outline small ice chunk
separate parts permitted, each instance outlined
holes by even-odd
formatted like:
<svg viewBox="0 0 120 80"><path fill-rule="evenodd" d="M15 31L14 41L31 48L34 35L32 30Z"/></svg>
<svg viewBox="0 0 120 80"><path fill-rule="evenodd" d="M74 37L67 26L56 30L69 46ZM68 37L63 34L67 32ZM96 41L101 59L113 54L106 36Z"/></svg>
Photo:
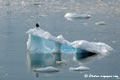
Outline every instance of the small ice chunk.
<svg viewBox="0 0 120 80"><path fill-rule="evenodd" d="M58 72L59 72L59 69L52 66L47 66L49 67L41 68L34 69L35 72L47 73Z"/></svg>
<svg viewBox="0 0 120 80"><path fill-rule="evenodd" d="M81 66L76 68L70 67L69 70L72 71L88 71L90 68L83 66Z"/></svg>
<svg viewBox="0 0 120 80"><path fill-rule="evenodd" d="M62 61L56 61L56 64L66 64L68 63L64 60Z"/></svg>
<svg viewBox="0 0 120 80"><path fill-rule="evenodd" d="M82 19L86 19L91 17L92 16L88 14L84 14L74 13L67 13L63 16L66 18L77 18Z"/></svg>
<svg viewBox="0 0 120 80"><path fill-rule="evenodd" d="M103 21L99 21L101 22L97 22L94 24L99 25L103 25L107 24Z"/></svg>

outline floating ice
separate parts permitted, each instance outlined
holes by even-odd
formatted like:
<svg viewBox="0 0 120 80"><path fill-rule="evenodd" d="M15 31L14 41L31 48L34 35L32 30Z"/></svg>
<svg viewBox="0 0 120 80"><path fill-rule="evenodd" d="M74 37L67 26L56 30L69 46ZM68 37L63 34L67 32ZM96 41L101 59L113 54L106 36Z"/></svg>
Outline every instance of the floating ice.
<svg viewBox="0 0 120 80"><path fill-rule="evenodd" d="M52 53L61 52L60 48L62 48L62 50L68 52L66 50L69 48L74 51L75 51L73 47L72 47L65 46L71 44L66 40L64 39L62 35L57 36L57 37L52 36L51 34L46 31L42 30L44 29L38 28L33 28L35 29L31 29L27 32L29 35L29 37L27 43L27 48L30 52L39 53L49 53L54 52ZM63 44L65 45L62 45Z"/></svg>
<svg viewBox="0 0 120 80"><path fill-rule="evenodd" d="M34 69L35 72L48 73L59 72L59 69L52 66L47 66L49 67L41 68Z"/></svg>
<svg viewBox="0 0 120 80"><path fill-rule="evenodd" d="M83 40L78 40L80 41L75 41L71 43L72 46L78 49L81 49L89 51L95 53L103 53L104 54L108 52L108 51L112 51L113 49L108 45L104 43L100 42L90 42Z"/></svg>
<svg viewBox="0 0 120 80"><path fill-rule="evenodd" d="M66 18L70 20L71 18L82 19L87 19L91 17L92 16L88 14L84 14L72 13L67 13L63 16Z"/></svg>
<svg viewBox="0 0 120 80"><path fill-rule="evenodd" d="M68 63L64 60L62 61L56 61L56 64L66 64Z"/></svg>
<svg viewBox="0 0 120 80"><path fill-rule="evenodd" d="M52 36L49 32L42 30L44 29L38 28L33 28L35 29L31 29L27 32L29 35L29 37L27 43L27 49L32 52L43 53L81 53L81 50L85 50L89 52L98 53L102 53L102 55L106 55L107 52L108 54L108 52L113 50L110 46L104 43L100 42L90 42L83 40L81 40L70 42L65 39L64 38L62 35L60 35L56 37Z"/></svg>
<svg viewBox="0 0 120 80"><path fill-rule="evenodd" d="M69 70L72 71L88 71L90 68L83 66L81 66L76 68L70 67Z"/></svg>
<svg viewBox="0 0 120 80"><path fill-rule="evenodd" d="M101 22L97 22L94 24L99 25L103 25L107 24L103 21L99 21Z"/></svg>

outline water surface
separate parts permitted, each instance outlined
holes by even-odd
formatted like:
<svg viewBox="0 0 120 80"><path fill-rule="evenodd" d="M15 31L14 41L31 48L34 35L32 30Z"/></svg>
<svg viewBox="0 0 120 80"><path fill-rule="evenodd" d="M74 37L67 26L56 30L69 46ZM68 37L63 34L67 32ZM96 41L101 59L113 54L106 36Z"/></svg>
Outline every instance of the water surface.
<svg viewBox="0 0 120 80"><path fill-rule="evenodd" d="M119 50L120 46L120 36L119 38L120 32L120 26L119 28L120 22L120 13L119 15L120 9L120 1L118 0L90 0L92 1L86 0L24 0L20 1L14 0L1 0L0 3L0 80L62 80L60 79L68 80L97 80L95 79L101 80L105 80L102 78L85 78L83 74L103 75L118 75L120 76L119 66L120 64L119 60L120 60ZM69 67L76 67L80 66L78 62L72 60L72 59L74 55L63 55L62 59L66 60L68 64L60 67L60 72L53 74L55 73L49 74L44 74L40 73L38 78L37 76L36 78L36 73L29 67L31 67L28 63L28 55L26 49L26 43L28 36L26 32L29 28L33 28L36 22L40 22L40 27L46 30L55 36L62 34L66 39L70 41L79 40L86 40L90 41L103 42L109 44L112 48L113 46L114 50L110 55L105 57L101 59L95 59L92 61L86 62L86 66L90 67L90 70L86 72L81 73L79 72L72 72L68 71ZM86 13L91 15L92 17L89 19L81 19L70 21L64 18L64 14L67 12ZM95 23L101 21L105 21L106 25L96 25ZM109 80L114 80L117 78L109 78Z"/></svg>

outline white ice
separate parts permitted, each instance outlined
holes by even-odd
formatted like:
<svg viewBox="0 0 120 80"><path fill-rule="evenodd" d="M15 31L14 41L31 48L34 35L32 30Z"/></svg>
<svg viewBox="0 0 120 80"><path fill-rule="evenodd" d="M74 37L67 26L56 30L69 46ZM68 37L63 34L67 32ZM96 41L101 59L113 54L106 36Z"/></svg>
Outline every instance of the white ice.
<svg viewBox="0 0 120 80"><path fill-rule="evenodd" d="M84 40L79 40L77 41L73 41L71 44L73 47L78 48L89 51L95 53L101 53L105 55L107 52L108 54L108 52L113 50L110 46L104 43L100 42L91 42Z"/></svg>
<svg viewBox="0 0 120 80"><path fill-rule="evenodd" d="M72 71L88 71L90 68L83 66L81 66L76 68L70 67L69 70Z"/></svg>
<svg viewBox="0 0 120 80"><path fill-rule="evenodd" d="M52 66L47 66L49 67L39 68L34 69L35 72L47 73L58 72L59 72L59 69Z"/></svg>
<svg viewBox="0 0 120 80"><path fill-rule="evenodd" d="M101 22L97 22L94 24L99 25L103 25L107 24L103 21L99 21Z"/></svg>
<svg viewBox="0 0 120 80"><path fill-rule="evenodd" d="M68 52L73 49L73 53L74 53L78 50L76 49L81 49L96 53L101 53L103 55L107 55L108 52L113 50L110 46L104 43L100 42L91 42L84 40L79 40L71 42L70 42L67 40L61 35L60 35L56 37L53 36L48 32L40 28L33 28L35 29L31 29L27 31L27 35L28 33L29 35L27 43L27 49L32 52L41 53L41 52L44 53L49 53L53 52L54 49L54 52L58 52L60 53L62 48L63 51L66 45L68 47L65 49L69 49ZM63 48L60 47L63 46Z"/></svg>
<svg viewBox="0 0 120 80"><path fill-rule="evenodd" d="M56 61L56 64L66 64L68 63L64 60L60 61Z"/></svg>
<svg viewBox="0 0 120 80"><path fill-rule="evenodd" d="M77 18L82 19L86 19L91 17L92 16L88 14L84 14L74 13L67 13L63 16L67 19L70 20L72 18Z"/></svg>

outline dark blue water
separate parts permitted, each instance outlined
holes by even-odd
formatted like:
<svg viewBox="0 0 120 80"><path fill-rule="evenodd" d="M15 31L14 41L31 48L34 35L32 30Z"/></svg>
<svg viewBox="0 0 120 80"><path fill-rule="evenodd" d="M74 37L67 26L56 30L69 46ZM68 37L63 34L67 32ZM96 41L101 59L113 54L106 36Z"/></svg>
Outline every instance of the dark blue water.
<svg viewBox="0 0 120 80"><path fill-rule="evenodd" d="M90 0L69 0L71 1L63 0L40 0L36 1L32 0L31 1L25 0L27 1L5 0L1 0L0 3L0 80L62 80L60 79L69 80L96 80L96 79L100 80L104 80L104 78L85 78L84 76L85 74L102 75L119 75L120 77L120 67L119 69L120 64L119 59L120 61L119 47L120 49L120 26L119 28L120 23L120 19L119 14L120 10L119 5L120 1L118 0L107 0L103 1L97 0L91 0L91 2L88 1ZM76 67L80 66L78 62L72 60L72 59L74 55L63 55L62 59L66 60L68 64L60 67L60 72L56 73L48 74L44 74L40 73L38 78L37 76L36 78L36 74L32 69L32 65L29 65L31 59L29 60L30 56L27 52L26 47L26 43L28 36L26 32L29 28L33 28L36 22L40 22L40 27L46 30L55 36L62 34L66 39L70 41L77 40L86 40L90 41L103 42L108 44L115 49L114 50L110 55L109 55L101 59L98 59L94 58L93 61L86 62L84 62L88 64L84 64L91 69L90 70L86 72L81 73L79 72L71 72L69 71L69 67ZM85 13L91 14L92 17L90 19L86 19L69 21L63 17L66 12L70 12ZM95 23L101 21L105 21L106 25L96 25ZM116 80L116 78L109 78L109 80Z"/></svg>

